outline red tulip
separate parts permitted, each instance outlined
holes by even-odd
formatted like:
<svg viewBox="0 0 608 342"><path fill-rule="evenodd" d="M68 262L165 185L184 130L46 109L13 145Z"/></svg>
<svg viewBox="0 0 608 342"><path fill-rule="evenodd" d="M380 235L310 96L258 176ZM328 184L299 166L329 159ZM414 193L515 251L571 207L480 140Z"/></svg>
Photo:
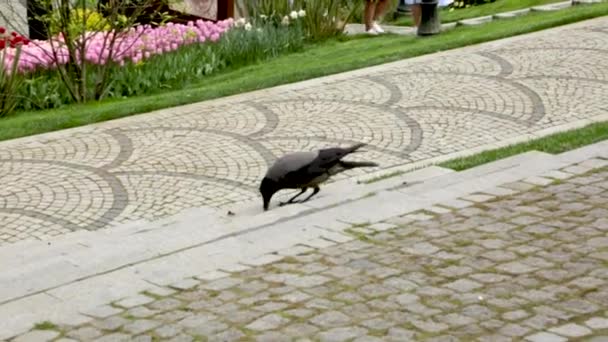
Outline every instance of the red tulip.
<svg viewBox="0 0 608 342"><path fill-rule="evenodd" d="M0 34L2 35L6 33L6 29L4 27L0 27Z"/></svg>

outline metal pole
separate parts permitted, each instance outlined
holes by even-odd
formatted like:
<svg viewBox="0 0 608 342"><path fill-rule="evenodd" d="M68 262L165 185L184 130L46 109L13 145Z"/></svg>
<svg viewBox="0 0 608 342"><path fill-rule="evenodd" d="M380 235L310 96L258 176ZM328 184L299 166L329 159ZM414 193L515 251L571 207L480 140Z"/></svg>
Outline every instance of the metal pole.
<svg viewBox="0 0 608 342"><path fill-rule="evenodd" d="M421 0L421 21L417 31L417 35L421 36L439 34L441 27L438 8L438 0Z"/></svg>

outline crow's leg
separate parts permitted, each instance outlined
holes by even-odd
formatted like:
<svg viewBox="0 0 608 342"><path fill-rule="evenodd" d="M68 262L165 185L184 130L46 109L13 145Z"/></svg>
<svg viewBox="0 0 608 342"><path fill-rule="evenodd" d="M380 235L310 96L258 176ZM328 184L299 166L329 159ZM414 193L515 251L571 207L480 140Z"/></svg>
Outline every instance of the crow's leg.
<svg viewBox="0 0 608 342"><path fill-rule="evenodd" d="M306 202L312 198L314 196L320 191L320 189L317 185L316 187L315 185L313 193L303 200L299 201L298 202L298 203L302 203Z"/></svg>
<svg viewBox="0 0 608 342"><path fill-rule="evenodd" d="M302 188L301 192L300 192L291 198L286 202L283 202L279 203L279 206L282 206L288 204L296 203L298 202L294 202L294 200L308 190L307 189L306 187L304 188Z"/></svg>

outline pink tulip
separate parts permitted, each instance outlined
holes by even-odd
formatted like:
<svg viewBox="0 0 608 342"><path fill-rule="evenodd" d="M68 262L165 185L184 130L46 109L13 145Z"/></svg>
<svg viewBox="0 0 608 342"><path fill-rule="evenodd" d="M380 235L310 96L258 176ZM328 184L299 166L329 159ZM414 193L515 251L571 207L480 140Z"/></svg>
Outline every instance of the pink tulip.
<svg viewBox="0 0 608 342"><path fill-rule="evenodd" d="M209 41L215 42L234 25L234 20L228 19L215 23L203 20L191 21L185 25L169 23L164 26L153 28L149 25L140 25L122 33L106 32L87 32L85 36L87 40L84 56L76 56L77 62L83 59L90 63L103 65L111 61L123 67L127 59L135 63L153 56L176 50L183 46L193 44L202 44ZM49 69L69 63L70 56L64 45L63 36L59 35L51 38L53 42L36 40L27 45L21 46L22 52L18 64L18 72L27 72L39 69ZM16 48L7 47L1 52L6 54L5 63L2 67L9 72L16 55ZM113 50L110 51L109 43L112 38L116 38Z"/></svg>

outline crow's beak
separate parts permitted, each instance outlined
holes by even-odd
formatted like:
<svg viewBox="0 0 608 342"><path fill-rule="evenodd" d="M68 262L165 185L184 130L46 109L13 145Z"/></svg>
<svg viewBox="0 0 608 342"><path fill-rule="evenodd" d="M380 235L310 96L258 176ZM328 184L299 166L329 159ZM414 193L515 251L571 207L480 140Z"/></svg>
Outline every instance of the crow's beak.
<svg viewBox="0 0 608 342"><path fill-rule="evenodd" d="M270 200L272 196L273 195L263 195L263 207L264 211L267 211L269 207Z"/></svg>

